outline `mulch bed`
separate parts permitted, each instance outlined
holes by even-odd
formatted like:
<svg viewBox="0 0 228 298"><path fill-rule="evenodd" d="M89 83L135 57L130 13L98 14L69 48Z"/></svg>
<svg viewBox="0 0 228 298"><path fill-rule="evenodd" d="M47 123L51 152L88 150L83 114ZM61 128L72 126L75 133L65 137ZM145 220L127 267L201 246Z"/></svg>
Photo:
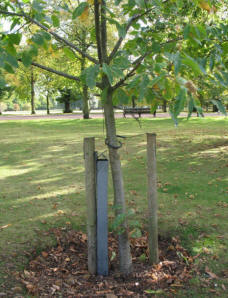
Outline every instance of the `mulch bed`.
<svg viewBox="0 0 228 298"><path fill-rule="evenodd" d="M106 277L90 275L87 270L87 240L86 235L80 232L55 229L51 231L55 234L57 241L57 246L47 251L44 251L34 259L30 261L29 266L20 276L20 280L25 286L29 294L41 297L105 297L109 298L120 297L145 297L152 294L171 295L175 294L178 288L182 288L191 277L190 272L192 267L193 259L181 245L177 237L170 240L159 238L159 250L160 260L159 264L152 266L148 265L148 256L147 235L131 240L131 244L134 268L133 273L129 276L121 276L118 270L117 242L115 237L111 233L109 236L109 257L110 261L109 276Z"/></svg>

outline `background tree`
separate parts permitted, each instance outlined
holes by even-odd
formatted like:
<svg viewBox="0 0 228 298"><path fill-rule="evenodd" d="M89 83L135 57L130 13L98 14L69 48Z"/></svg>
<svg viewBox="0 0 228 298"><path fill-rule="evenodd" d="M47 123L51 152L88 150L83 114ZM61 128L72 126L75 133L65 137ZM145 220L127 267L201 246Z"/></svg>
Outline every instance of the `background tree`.
<svg viewBox="0 0 228 298"><path fill-rule="evenodd" d="M71 101L72 102L79 100L80 100L81 96L80 95L82 94L78 94L74 91L76 90L71 89L64 87L66 88L60 89L58 90L60 94L60 96L56 98L57 101L64 104L64 108L63 112L66 113L72 113L71 105Z"/></svg>

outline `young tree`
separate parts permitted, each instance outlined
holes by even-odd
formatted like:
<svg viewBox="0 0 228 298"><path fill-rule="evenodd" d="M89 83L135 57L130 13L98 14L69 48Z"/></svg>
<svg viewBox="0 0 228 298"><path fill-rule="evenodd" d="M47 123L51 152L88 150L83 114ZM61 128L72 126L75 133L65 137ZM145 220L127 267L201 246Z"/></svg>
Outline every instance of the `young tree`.
<svg viewBox="0 0 228 298"><path fill-rule="evenodd" d="M33 1L27 0L10 2L3 0L0 5L0 14L6 17L11 22L11 30L27 23L31 23L37 25L37 30L31 39L32 43L30 50L25 51L18 56L17 52L21 38L20 32L15 33L3 34L0 45L2 54L0 66L11 72L18 66L18 59L21 59L22 63L35 66L79 82L83 82L90 88L99 88L104 109L106 132L106 143L108 147L113 181L116 216L122 219L121 224L122 232L119 236L119 247L120 267L121 273L128 274L132 269L132 264L127 229L127 222L126 218L123 180L118 149L122 145L117 138L113 105L117 102L122 104L127 103L130 99L126 92L131 91L140 100L144 98L153 98L151 90L159 81L160 85L170 77L166 67L156 59L158 55L166 58L174 69L175 81L174 95L171 107L173 117L175 120L188 100L190 109L193 109L193 97L189 95L186 80L180 76L180 68L186 69L186 73L191 71L196 75L204 75L207 71L200 60L186 52L184 45L189 42L199 47L207 47L216 46L217 41L226 43L227 37L227 20L221 20L227 8L226 1L208 1L204 0L184 1L175 0L171 1L163 0L118 0L112 1L98 0L78 1L78 6L71 10L63 0L62 5L56 4L49 16L50 1L45 2L40 0ZM47 47L53 38L73 52L89 61L89 66L84 69L84 76L80 77L34 62L33 58L37 56L39 47ZM61 13L68 14L73 23L75 19L85 19L92 20L94 26L90 36L95 42L89 53L78 47L74 41L69 41L65 34L60 34L61 22ZM116 28L116 33L110 37L107 33L109 27ZM152 69L148 72L148 64L153 60ZM214 18L215 11L220 12L219 17ZM108 45L114 44L113 49ZM206 21L202 21L202 14Z"/></svg>

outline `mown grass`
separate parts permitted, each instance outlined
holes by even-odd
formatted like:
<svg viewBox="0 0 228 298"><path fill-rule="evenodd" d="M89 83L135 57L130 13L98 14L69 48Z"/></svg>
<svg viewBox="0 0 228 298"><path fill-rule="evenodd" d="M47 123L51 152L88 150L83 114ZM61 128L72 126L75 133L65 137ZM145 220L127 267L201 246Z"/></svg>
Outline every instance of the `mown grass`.
<svg viewBox="0 0 228 298"><path fill-rule="evenodd" d="M120 152L123 166L127 202L129 207L135 210L135 216L143 226L147 209L146 190L146 138L143 132L157 132L157 155L159 210L159 233L166 236L179 236L184 246L194 255L201 254L197 259L202 276L193 278L186 294L193 297L207 297L213 294L213 286L219 295L226 297L224 287L228 288L228 279L223 277L223 271L228 269L228 197L227 193L228 171L228 120L220 118L206 118L200 119L192 118L191 120L181 119L178 127L174 127L173 121L165 119L141 119L142 129L134 119L117 119L117 134L128 136ZM86 230L84 179L83 136L97 136L96 145L99 153L105 151L104 139L103 120L96 119L92 120L54 120L4 121L0 122L0 249L0 277L1 285L8 283L8 272L22 270L28 261L30 252L34 250L38 252L53 244L53 240L49 234L42 233L53 227L71 227L78 230ZM221 278L202 288L202 277L205 273L205 265ZM110 178L109 195L110 218L112 216L112 189ZM205 281L209 280L206 274Z"/></svg>

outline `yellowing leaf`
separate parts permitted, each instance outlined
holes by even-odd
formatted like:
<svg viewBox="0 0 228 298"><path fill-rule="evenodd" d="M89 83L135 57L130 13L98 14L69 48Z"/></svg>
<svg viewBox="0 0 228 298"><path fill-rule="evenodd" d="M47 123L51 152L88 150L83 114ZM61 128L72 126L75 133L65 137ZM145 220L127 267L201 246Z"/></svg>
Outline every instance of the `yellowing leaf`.
<svg viewBox="0 0 228 298"><path fill-rule="evenodd" d="M83 12L79 17L79 18L82 23L86 23L88 20L89 14L89 10L88 6L86 7L85 8Z"/></svg>
<svg viewBox="0 0 228 298"><path fill-rule="evenodd" d="M201 1L200 3L199 1L199 6L203 9L209 12L211 11L211 8L207 1Z"/></svg>

